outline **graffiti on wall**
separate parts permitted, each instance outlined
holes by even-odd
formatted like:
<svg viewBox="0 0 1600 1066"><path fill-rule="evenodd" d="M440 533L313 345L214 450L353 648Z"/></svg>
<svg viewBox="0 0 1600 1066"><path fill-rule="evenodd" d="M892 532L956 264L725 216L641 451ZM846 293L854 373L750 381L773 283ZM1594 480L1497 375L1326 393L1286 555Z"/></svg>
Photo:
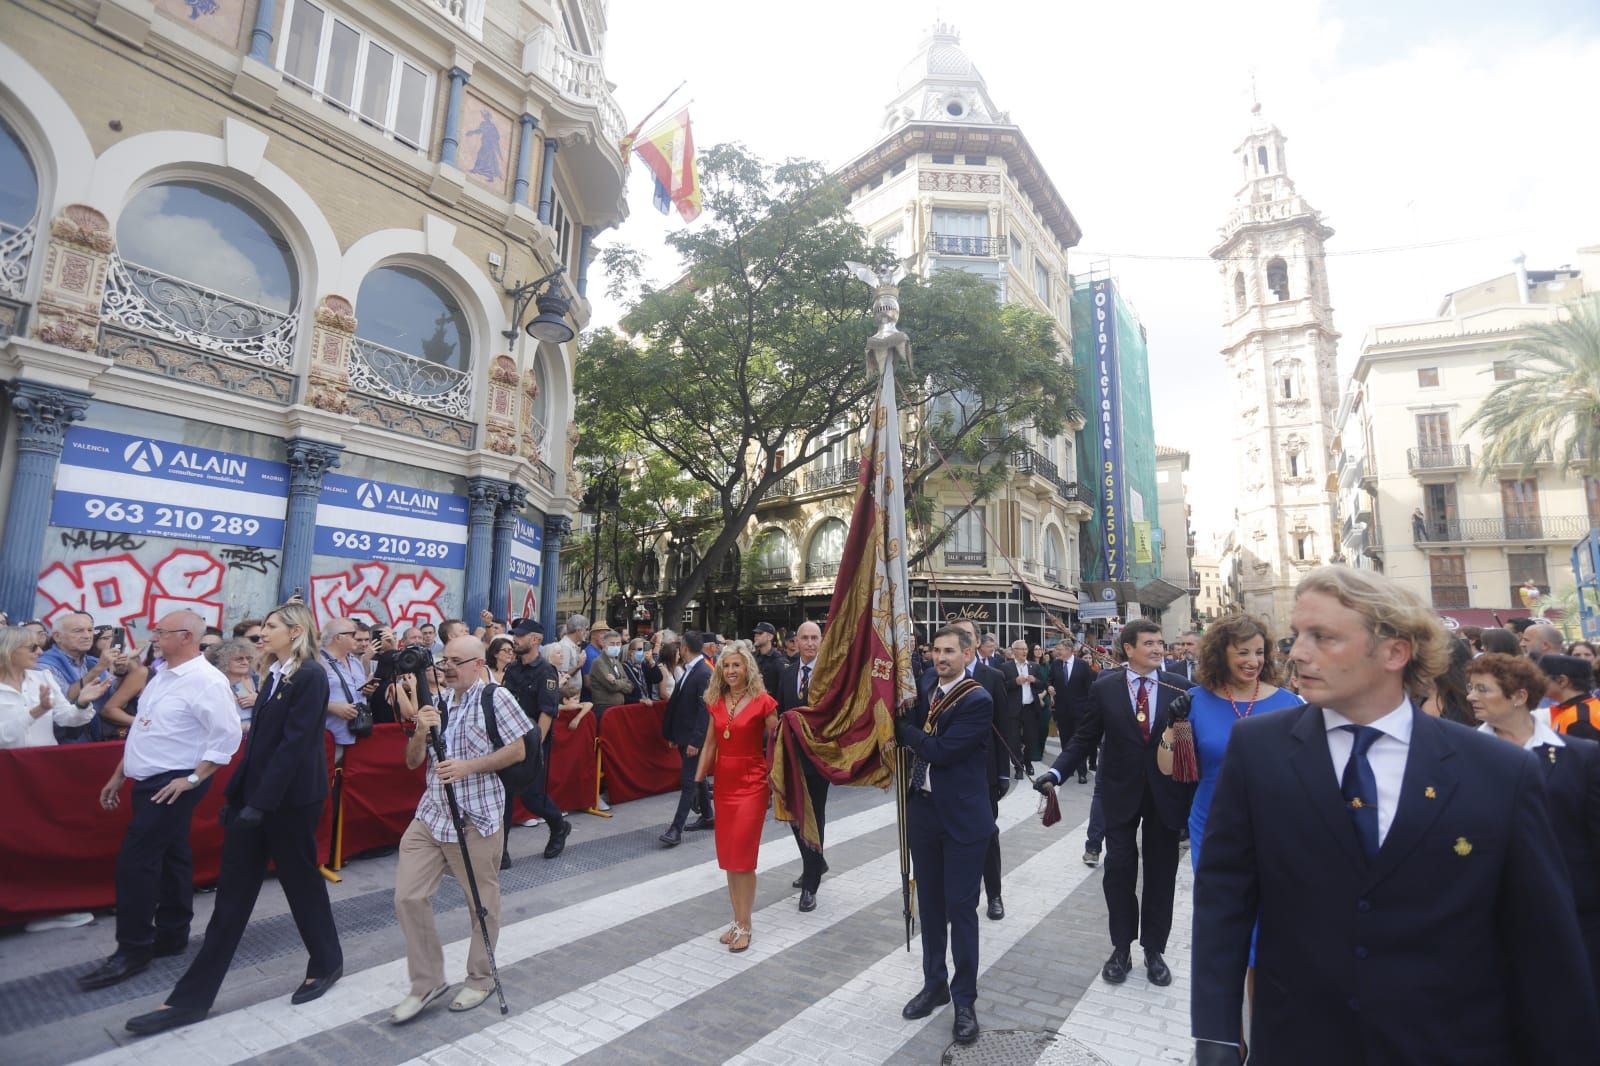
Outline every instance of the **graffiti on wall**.
<svg viewBox="0 0 1600 1066"><path fill-rule="evenodd" d="M384 563L368 562L356 564L350 571L311 575L308 598L320 627L337 618L358 619L372 625L388 625L396 628L427 623L440 624L447 615L439 600L447 587L429 570L399 571Z"/></svg>
<svg viewBox="0 0 1600 1066"><path fill-rule="evenodd" d="M225 569L223 563L202 549L175 549L148 568L131 551L77 562L54 562L40 574L35 593L45 602L41 618L52 626L62 614L86 610L98 625L134 627L153 624L158 618L177 610L191 610L211 626L221 627L224 611L222 588Z"/></svg>

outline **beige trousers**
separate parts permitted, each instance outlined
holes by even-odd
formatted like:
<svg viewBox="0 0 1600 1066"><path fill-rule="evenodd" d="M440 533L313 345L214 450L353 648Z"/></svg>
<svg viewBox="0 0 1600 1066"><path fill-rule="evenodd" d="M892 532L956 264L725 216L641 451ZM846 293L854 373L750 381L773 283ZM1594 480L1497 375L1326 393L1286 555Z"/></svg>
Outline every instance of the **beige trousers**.
<svg viewBox="0 0 1600 1066"><path fill-rule="evenodd" d="M445 984L443 952L431 904L447 866L467 899L466 913L470 941L465 986L484 991L494 988L490 964L473 906L459 842L440 843L420 820L413 820L399 843L394 902L396 913L405 938L411 994L422 996ZM490 942L497 942L500 910L499 867L503 836L482 837L469 821L467 825L467 846L486 916Z"/></svg>

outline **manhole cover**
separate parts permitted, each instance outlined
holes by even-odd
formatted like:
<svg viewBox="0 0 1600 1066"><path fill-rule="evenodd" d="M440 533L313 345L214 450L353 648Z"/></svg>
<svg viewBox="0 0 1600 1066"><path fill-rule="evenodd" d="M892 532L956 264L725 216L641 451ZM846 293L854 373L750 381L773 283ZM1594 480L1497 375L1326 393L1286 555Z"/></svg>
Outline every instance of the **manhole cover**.
<svg viewBox="0 0 1600 1066"><path fill-rule="evenodd" d="M944 1051L940 1066L1108 1066L1108 1062L1074 1040L1045 1029L985 1029L974 1044L966 1046L952 1044Z"/></svg>

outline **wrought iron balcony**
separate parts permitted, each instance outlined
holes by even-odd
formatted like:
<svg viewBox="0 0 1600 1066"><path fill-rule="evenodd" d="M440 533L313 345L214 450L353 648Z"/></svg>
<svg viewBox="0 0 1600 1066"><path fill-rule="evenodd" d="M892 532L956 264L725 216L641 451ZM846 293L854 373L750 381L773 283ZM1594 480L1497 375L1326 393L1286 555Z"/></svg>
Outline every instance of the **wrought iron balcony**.
<svg viewBox="0 0 1600 1066"><path fill-rule="evenodd" d="M840 566L839 561L813 562L808 567L808 579L814 581L832 579L837 577Z"/></svg>
<svg viewBox="0 0 1600 1066"><path fill-rule="evenodd" d="M1056 463L1032 448L1014 450L1011 456L1011 467L1019 473L1034 473L1052 482L1057 480L1059 471Z"/></svg>
<svg viewBox="0 0 1600 1066"><path fill-rule="evenodd" d="M140 332L162 336L209 351L283 370L292 370L295 359L298 307L286 312L266 307L111 255L101 316L108 321Z"/></svg>
<svg viewBox="0 0 1600 1066"><path fill-rule="evenodd" d="M453 418L468 420L472 418L472 381L468 373L358 338L353 341L349 372L351 387L357 391L386 398L402 404L427 410Z"/></svg>
<svg viewBox="0 0 1600 1066"><path fill-rule="evenodd" d="M794 495L800 491L800 479L796 476L787 476L774 483L767 491L767 498L785 497Z"/></svg>
<svg viewBox="0 0 1600 1066"><path fill-rule="evenodd" d="M939 255L973 257L982 258L1001 258L1005 253L1005 245L999 238L932 233L928 236L927 251Z"/></svg>
<svg viewBox="0 0 1600 1066"><path fill-rule="evenodd" d="M1070 482L1057 476L1056 485L1059 494L1067 503L1075 502L1090 506L1095 502L1092 487L1079 482Z"/></svg>
<svg viewBox="0 0 1600 1066"><path fill-rule="evenodd" d="M603 133L613 146L628 132L622 111L613 98L600 60L574 50L563 41L553 27L543 25L528 38L523 55L523 71L537 76L554 88L564 99L595 108Z"/></svg>
<svg viewBox="0 0 1600 1066"><path fill-rule="evenodd" d="M858 459L851 459L841 463L806 471L802 479L803 491L809 492L853 482L859 477L860 464Z"/></svg>
<svg viewBox="0 0 1600 1066"><path fill-rule="evenodd" d="M1569 516L1494 517L1488 518L1446 519L1430 518L1413 525L1413 541L1417 544L1445 543L1542 541L1575 542L1590 530L1590 521L1587 515Z"/></svg>
<svg viewBox="0 0 1600 1066"><path fill-rule="evenodd" d="M759 581L765 583L788 582L792 577L792 568L786 564L781 566L764 566L757 568L756 574Z"/></svg>
<svg viewBox="0 0 1600 1066"><path fill-rule="evenodd" d="M985 551L960 551L947 549L944 553L944 561L946 566L976 567L983 567L987 565L987 556Z"/></svg>
<svg viewBox="0 0 1600 1066"><path fill-rule="evenodd" d="M21 301L26 286L38 228L36 217L26 225L20 228L0 222L0 295Z"/></svg>
<svg viewBox="0 0 1600 1066"><path fill-rule="evenodd" d="M1410 448L1407 453L1409 470L1413 473L1428 471L1468 470L1471 466L1471 451L1469 445L1444 445Z"/></svg>
<svg viewBox="0 0 1600 1066"><path fill-rule="evenodd" d="M1046 581L1055 584L1060 584L1061 576L1061 571L1059 567L1047 565L1043 567L1043 576Z"/></svg>

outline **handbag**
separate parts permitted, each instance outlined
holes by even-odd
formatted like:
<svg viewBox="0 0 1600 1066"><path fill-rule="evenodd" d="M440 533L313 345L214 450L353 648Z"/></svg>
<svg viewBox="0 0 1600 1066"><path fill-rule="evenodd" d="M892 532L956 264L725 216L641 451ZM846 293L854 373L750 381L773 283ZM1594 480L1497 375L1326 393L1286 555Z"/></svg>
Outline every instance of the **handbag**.
<svg viewBox="0 0 1600 1066"><path fill-rule="evenodd" d="M361 739L370 735L374 727L374 716L366 704L357 702L340 666L327 652L322 651L323 658L334 667L334 672L338 679L348 702L357 708L356 718L348 720L347 729L354 738Z"/></svg>

